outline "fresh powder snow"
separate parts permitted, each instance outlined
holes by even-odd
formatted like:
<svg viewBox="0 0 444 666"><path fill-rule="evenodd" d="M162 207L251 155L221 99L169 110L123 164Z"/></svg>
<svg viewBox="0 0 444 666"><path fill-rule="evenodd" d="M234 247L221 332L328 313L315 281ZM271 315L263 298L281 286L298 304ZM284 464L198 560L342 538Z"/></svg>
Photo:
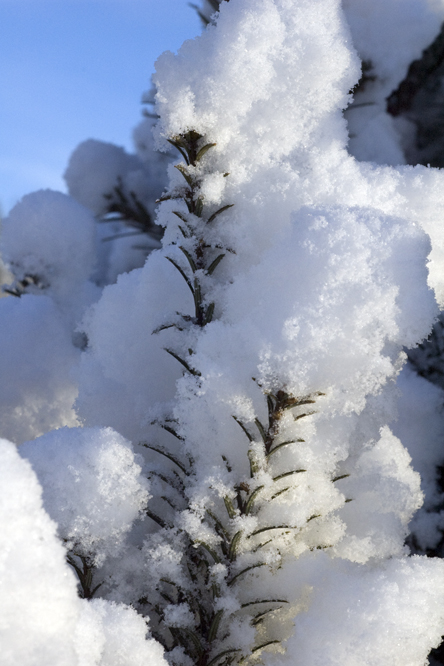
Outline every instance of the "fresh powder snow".
<svg viewBox="0 0 444 666"><path fill-rule="evenodd" d="M439 31L444 5L427 0L343 0L206 0L199 9L210 23L200 36L159 57L153 82L156 123L147 118L135 131L136 154L90 139L75 150L65 175L70 195L47 191L24 196L4 223L1 252L15 278L9 297L0 300L3 382L0 399L4 429L1 449L3 543L0 635L4 636L5 665L130 666L149 662L156 666L221 666L242 661L287 666L423 666L444 632L444 564L440 559L411 554L406 541L412 529L419 549L435 547L442 527L434 469L442 463L442 393L406 366L406 352L426 339L444 303L444 176L438 169L406 165L403 148L413 129L386 114L385 100ZM123 235L137 210L158 225L145 235L104 241L106 234Z"/></svg>

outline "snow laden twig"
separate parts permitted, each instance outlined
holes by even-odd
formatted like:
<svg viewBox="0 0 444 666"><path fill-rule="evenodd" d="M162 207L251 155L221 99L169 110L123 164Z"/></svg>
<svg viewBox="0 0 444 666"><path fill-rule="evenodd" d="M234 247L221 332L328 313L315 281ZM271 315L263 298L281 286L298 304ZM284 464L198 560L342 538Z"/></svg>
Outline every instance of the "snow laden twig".
<svg viewBox="0 0 444 666"><path fill-rule="evenodd" d="M103 241L110 241L132 235L147 235L155 241L160 241L163 233L162 229L154 223L152 214L148 210L146 205L140 200L135 192L131 190L127 192L121 177L118 177L117 182L112 191L103 195L106 202L106 209L103 215L98 217L99 222L121 222L135 231L121 232L103 238Z"/></svg>
<svg viewBox="0 0 444 666"><path fill-rule="evenodd" d="M315 512L300 525L287 520L271 520L267 510L273 503L278 507L272 514L279 516L279 503L287 501L286 493L298 492L299 480L308 470L294 465L294 457L289 452L305 440L300 437L285 440L281 426L282 418L290 413L294 420L294 429L300 420L314 413L305 406L315 404L322 392L296 397L281 387L274 391L266 390L255 380L267 404L268 420L263 423L257 416L251 425L232 415L239 426L240 440L244 439L250 475L240 476L226 456L222 455L226 484L206 487L209 500L203 510L192 498L199 485L197 463L191 455L185 456L183 451L190 450L180 433L180 424L172 419L156 423L171 435L181 448L174 447L170 450L147 442L142 444L168 466L152 473L165 484L162 509L148 510L147 514L158 526L148 558L154 586L150 594L138 600L142 610L150 615L153 634L168 651L172 663L202 666L225 666L232 663L256 663L264 650L281 650L287 624L295 614L294 605L280 595L270 595L263 585L264 572L271 576L293 550L292 545L311 522L322 517ZM199 187L202 170L195 168L215 145L195 130L169 139L186 161L176 166L187 184L184 188L175 188L160 200L183 199L189 214L174 209L173 214L180 219L179 229L183 239L178 246L185 260L181 265L175 258L167 257L189 287L194 301L194 316L177 313L176 321L157 328L154 334L174 326L185 335L190 327L198 330L208 325L213 319L215 303L206 297L203 277L213 274L229 250L207 239L207 232L232 205L228 203L214 211L208 211ZM201 372L191 364L192 349L186 359L173 349L165 348L166 352L178 361L197 383L201 383ZM175 559L178 570L175 576L164 574L160 562L167 554ZM329 548L330 544L319 541L313 548ZM239 626L244 628L243 640L239 640Z"/></svg>
<svg viewBox="0 0 444 666"><path fill-rule="evenodd" d="M280 648L281 636L275 633L276 622L284 622L292 604L285 598L263 597L261 581L255 576L259 568L271 574L279 568L288 548L288 541L296 539L306 526L287 523L270 523L262 514L271 503L279 503L288 491L297 488L299 476L306 473L306 468L291 469L278 473L274 470L274 460L286 450L305 440L280 441L280 420L285 412L315 403L319 393L297 398L280 389L275 394L267 393L268 423L264 424L256 417L253 435L244 423L234 416L248 443L246 454L249 460L250 476L233 485L223 497L216 497L203 516L193 507L171 476L171 470L165 471L164 479L176 492L184 509L176 510L169 505L171 519L167 520L151 513L147 513L161 528L155 536L161 549L169 544L182 552L181 575L175 582L162 576L157 582L152 596L138 601L148 606L154 635L174 657L181 654L180 649L198 666L256 662L263 650ZM147 448L170 460L184 487L191 491L196 477L195 462L179 460L167 451L145 444ZM240 621L254 629L254 640L248 651L233 640L231 628ZM185 528L191 514L195 515L210 538L208 542L192 536ZM237 478L229 460L222 456L229 477ZM296 420L309 416L310 412L294 414ZM307 524L321 516L314 514L307 519ZM316 548L327 548L328 544L319 543Z"/></svg>
<svg viewBox="0 0 444 666"><path fill-rule="evenodd" d="M178 226L183 239L178 247L186 261L185 269L172 257L167 258L181 275L192 293L195 308L195 315L191 320L193 324L202 327L211 322L214 314L215 302L205 303L202 282L203 277L212 275L227 253L234 251L206 241L206 227L213 224L217 217L234 205L228 203L210 214L206 214L204 203L204 198L199 192L200 178L197 166L210 149L214 147L215 143L202 141L202 135L193 130L184 134L172 138L168 140L180 153L186 162L174 166L181 173L186 183L186 188L176 190L160 198L158 202L170 199L182 199L185 203L188 211L188 215L178 211L172 211L181 222ZM189 315L178 315L185 323L190 321ZM162 326L156 332L169 327L178 325L175 323ZM178 358L187 370L191 371L186 362ZM230 174L226 173L225 178Z"/></svg>

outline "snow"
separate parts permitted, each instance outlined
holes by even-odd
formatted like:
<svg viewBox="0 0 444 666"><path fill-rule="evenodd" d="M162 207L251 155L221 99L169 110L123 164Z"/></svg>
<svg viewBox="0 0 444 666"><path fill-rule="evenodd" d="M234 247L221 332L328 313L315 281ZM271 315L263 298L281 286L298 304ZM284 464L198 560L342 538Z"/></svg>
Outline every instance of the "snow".
<svg viewBox="0 0 444 666"><path fill-rule="evenodd" d="M366 74L371 77L357 94L347 114L350 134L350 151L357 159L396 166L406 164L403 149L410 141L416 129L406 119L395 119L387 113L387 98L404 78L411 63L421 57L422 51L432 43L444 18L444 7L442 3L431 0L408 0L389 2L382 0L343 0L343 7L352 35L353 43L359 55L371 68Z"/></svg>
<svg viewBox="0 0 444 666"><path fill-rule="evenodd" d="M130 155L121 147L108 143L92 139L90 139L81 143L72 154L64 176L68 186L70 195L97 215L102 215L106 212L108 203L105 195L112 195L115 187L119 186L119 178L123 183L123 179L133 172L137 172L141 166L136 156Z"/></svg>
<svg viewBox="0 0 444 666"><path fill-rule="evenodd" d="M30 461L43 488L43 497L45 509L58 525L60 536L75 553L92 556L100 564L107 555L116 556L122 548L124 539L136 519L141 517L148 500L148 482L141 474L141 467L136 460L130 443L112 429L70 428L65 427L51 432L21 446L19 453Z"/></svg>
<svg viewBox="0 0 444 666"><path fill-rule="evenodd" d="M421 475L421 486L425 496L423 508L415 514L410 529L423 550L436 547L441 537L444 526L444 515L442 509L443 494L437 483L438 469L444 463L444 453L442 447L444 422L443 421L443 391L414 372L410 367L406 366L399 377L398 384L401 394L398 403L399 414L394 430L406 447L412 457L414 467Z"/></svg>
<svg viewBox="0 0 444 666"><path fill-rule="evenodd" d="M124 436L136 442L145 439L147 420L151 420L147 412L149 407L167 400L174 395L176 380L182 375L177 363L163 351L175 334L166 330L163 336L152 333L165 322L165 302L171 303L173 311L181 308L184 298L188 298L187 286L177 280L175 269L157 252L153 252L143 270L119 276L116 286L105 288L101 299L89 312L83 326L88 335L89 345L86 354L82 357L79 378L80 391L77 401L78 412L90 425L111 426ZM114 315L119 312L117 323Z"/></svg>
<svg viewBox="0 0 444 666"><path fill-rule="evenodd" d="M137 157L109 144L88 140L74 152L65 175L72 197L45 191L23 198L5 223L3 252L17 279L36 274L41 281L20 298L0 300L5 326L0 338L7 381L0 395L7 437L25 443L18 450L34 469L4 442L7 513L21 516L6 532L15 549L9 566L35 600L33 583L47 587L48 572L39 575L47 550L61 581L39 621L56 614L58 626L40 630L29 604L31 636L22 647L11 629L11 654L24 649L24 666L42 648L60 656L39 661L84 666L164 663L160 641L145 639L148 614L154 635L168 647L173 665L191 666L185 639L175 646L170 636L201 632L195 599L222 617L220 634L202 639L210 661L218 650L263 651L264 663L297 666L423 666L432 647L439 645L444 623L444 564L437 558L411 556L405 542L411 525L421 547L435 547L441 522L435 467L442 463L442 394L405 368L406 352L427 337L444 302L443 174L435 169L405 166L398 126L385 114L383 101L437 31L444 6L422 0L380 2L325 0L229 0L199 38L186 42L177 54L164 53L156 63L156 145L168 155L157 161L151 157L151 121L144 121L135 134ZM182 140L197 131L197 149L209 147L203 158L168 166L168 195L158 203L156 222L166 228L161 247L151 252L143 266L133 270L128 246L109 251L97 250L97 220L108 212L105 197L120 183L152 206L172 149L168 139ZM73 557L86 558L100 587L94 600L78 599L55 530ZM356 101L371 102L370 113L349 107L361 71L357 52L372 63L377 78L356 94ZM289 607L272 610L262 624L251 623L250 606L283 596ZM47 534L32 563L23 538L29 532L29 544ZM14 594L10 615L19 624L21 597ZM23 486L23 506L15 504L14 488ZM73 345L73 333L83 337L85 345Z"/></svg>
<svg viewBox="0 0 444 666"><path fill-rule="evenodd" d="M49 430L65 425L73 426L79 424L73 406L78 390L71 374L72 368L78 363L80 352L72 345L72 333L51 298L46 295L27 294L19 298L8 297L0 299L0 345L2 352L0 356L0 374L9 381L3 381L0 390L0 414L3 436L19 443L41 435Z"/></svg>
<svg viewBox="0 0 444 666"><path fill-rule="evenodd" d="M340 18L337 2L319 0L315 3L300 2L296 5L263 0L254 7L249 3L222 4L217 27L211 26L199 38L185 42L177 56L167 52L157 60L155 82L157 86L156 105L161 118L157 131L159 145L166 148L164 137L174 136L190 127L218 142L214 152L231 176L227 183L240 182L263 167L269 167L296 148L308 147L313 141L322 122L326 124L322 129L337 136L339 113L332 117L331 110L344 108L348 102L347 90L354 85L359 69L358 58L347 48L348 30ZM230 114L226 113L227 96L230 101ZM215 164L210 162L210 172L215 173ZM346 141L344 128L338 132ZM202 53L206 58L197 66ZM297 66L303 59L304 67ZM324 21L318 21L321 13Z"/></svg>
<svg viewBox="0 0 444 666"><path fill-rule="evenodd" d="M77 666L145 666L149 664L155 666L167 666L162 647L152 638L145 639L147 628L145 621L132 608L98 599L84 605L75 631L74 638L78 659Z"/></svg>
<svg viewBox="0 0 444 666"><path fill-rule="evenodd" d="M153 120L145 119L134 129L134 141L137 152L136 154L127 153L123 147L93 139L89 139L81 143L71 155L64 177L70 194L76 200L92 211L97 217L107 214L110 203L116 200L115 188L120 187L128 197L132 191L140 201L146 204L151 214L154 214L154 202L161 194L166 183L164 172L169 158L154 152L152 130Z"/></svg>
<svg viewBox="0 0 444 666"><path fill-rule="evenodd" d="M292 656L292 664L308 666L354 666L358 663L367 666L390 663L396 666L414 666L425 663L431 645L437 646L441 639L443 614L433 595L433 588L442 590L444 577L443 563L416 557L401 560L391 559L382 568L362 570L362 566L341 562L325 561L325 556L319 555L309 562L300 563L311 568L308 578L316 585L310 594L310 609L296 618L294 635L288 641L287 650ZM266 664L273 663L268 658Z"/></svg>
<svg viewBox="0 0 444 666"><path fill-rule="evenodd" d="M171 157L154 151L152 132L153 119L146 118L134 129L134 139L136 154L127 153L123 148L101 141L90 139L81 143L72 154L64 176L70 195L93 213L96 218L95 231L97 238L97 260L92 279L102 287L107 284L116 282L118 275L143 266L147 255L153 248L159 247L158 239L143 235L138 235L131 215L136 215L140 206L144 206L145 212L154 221L155 213L155 201L161 194L166 184L166 166Z"/></svg>
<svg viewBox="0 0 444 666"><path fill-rule="evenodd" d="M89 277L94 266L95 254L95 239L94 220L90 212L68 196L51 190L42 190L25 196L11 211L2 226L2 255L17 278L21 279L27 275L37 276L42 288L49 288L62 299L80 287Z"/></svg>
<svg viewBox="0 0 444 666"><path fill-rule="evenodd" d="M103 600L88 601L79 599L76 592L76 581L71 570L65 562L65 550L56 535L57 526L43 509L41 489L29 462L20 457L14 444L3 439L0 442L0 582L1 594L0 615L0 637L2 648L1 664L5 666L13 666L19 662L24 666L43 666L47 664L59 664L63 666L137 666L149 663L155 666L166 666L161 646L151 638L146 639L147 623L130 607Z"/></svg>
<svg viewBox="0 0 444 666"><path fill-rule="evenodd" d="M36 666L53 663L69 666L76 664L72 635L75 629L80 602L77 598L75 580L64 561L64 549L56 537L56 525L43 510L39 484L28 462L21 460L13 444L5 440L0 440L1 465L0 504L1 525L0 572L1 597L0 612L0 631L2 650L2 665L9 666L19 663L25 666Z"/></svg>

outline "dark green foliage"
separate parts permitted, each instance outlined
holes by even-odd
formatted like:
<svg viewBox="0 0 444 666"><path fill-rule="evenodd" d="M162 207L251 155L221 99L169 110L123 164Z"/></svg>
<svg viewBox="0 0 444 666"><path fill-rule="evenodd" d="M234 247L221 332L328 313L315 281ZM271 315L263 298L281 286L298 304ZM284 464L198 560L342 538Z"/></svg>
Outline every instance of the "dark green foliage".
<svg viewBox="0 0 444 666"><path fill-rule="evenodd" d="M410 65L405 79L400 83L398 87L387 99L387 112L394 116L397 116L406 112L412 108L413 102L417 94L423 89L430 86L430 81L435 78L444 63L444 24L440 32L430 46L424 50L420 59L413 61Z"/></svg>
<svg viewBox="0 0 444 666"><path fill-rule="evenodd" d="M147 234L152 238L159 241L163 235L163 229L154 223L152 216L144 205L133 191L126 191L121 179L119 179L112 192L104 195L107 202L106 214L99 221L106 222L112 222L119 221L136 230L128 234L124 233L115 234L104 239L105 240L112 240L129 235Z"/></svg>
<svg viewBox="0 0 444 666"><path fill-rule="evenodd" d="M213 320L215 304L211 302L206 302L199 272L212 275L228 252L233 250L228 249L216 255L214 251L220 247L206 243L203 229L198 230L192 220L185 214L179 211L172 212L182 223L178 227L184 239L193 241L193 245L179 245L178 247L186 259L187 267L183 267L174 259L168 256L168 259L181 275L187 284L193 296L194 304L194 316L192 323L203 328ZM213 222L216 217L233 206L233 204L227 204L215 212L206 216L206 208L204 199L200 193L200 180L187 167L195 167L208 153L217 144L211 142L207 142L201 134L193 129L183 134L172 137L169 141L179 152L186 162L174 166L181 173L187 186L184 191L176 192L171 192L161 198L158 202L170 199L181 199L185 202L189 215L202 219L205 225ZM188 369L186 361L181 358L180 362ZM175 324L169 324L163 328L170 326L178 326Z"/></svg>
<svg viewBox="0 0 444 666"><path fill-rule="evenodd" d="M361 68L362 72L361 77L356 85L350 90L350 94L355 95L359 92L363 92L367 86L369 82L375 81L376 77L373 72L373 63L369 60L363 60L361 64Z"/></svg>
<svg viewBox="0 0 444 666"><path fill-rule="evenodd" d="M39 290L43 290L46 286L40 277L36 275L27 274L21 279L16 279L11 285L5 286L2 289L4 293L20 298L23 295L28 292L30 287Z"/></svg>
<svg viewBox="0 0 444 666"><path fill-rule="evenodd" d="M412 62L404 79L387 99L387 112L394 116L402 116L410 121L417 128L414 140L411 144L404 147L407 162L412 165L421 164L444 168L444 88L442 83L444 75L444 24L435 39L423 52L421 58Z"/></svg>
<svg viewBox="0 0 444 666"><path fill-rule="evenodd" d="M408 357L410 362L418 374L428 380L444 389L444 319L441 314L427 340L425 340L415 348L407 351Z"/></svg>
<svg viewBox="0 0 444 666"><path fill-rule="evenodd" d="M66 560L76 572L79 582L79 596L84 599L91 599L101 586L102 582L93 587L93 578L95 566L91 558L82 555L74 552L72 552L67 554Z"/></svg>
<svg viewBox="0 0 444 666"><path fill-rule="evenodd" d="M209 15L205 15L198 6L192 3L189 3L189 6L196 10L202 22L205 27L209 24L210 20ZM213 12L218 12L220 5L223 0L208 0ZM224 0L228 2L230 0Z"/></svg>

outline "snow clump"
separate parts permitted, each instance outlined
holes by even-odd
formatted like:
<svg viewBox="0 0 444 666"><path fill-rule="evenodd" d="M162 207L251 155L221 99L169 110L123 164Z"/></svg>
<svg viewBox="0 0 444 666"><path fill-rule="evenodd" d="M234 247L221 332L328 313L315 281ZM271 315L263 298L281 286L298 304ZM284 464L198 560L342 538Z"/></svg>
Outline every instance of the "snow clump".
<svg viewBox="0 0 444 666"><path fill-rule="evenodd" d="M38 288L45 289L49 288L62 299L66 299L89 278L94 267L95 255L95 222L90 212L70 197L62 193L49 190L42 190L25 196L12 210L2 224L2 256L17 279L21 280L27 276L34 276Z"/></svg>
<svg viewBox="0 0 444 666"><path fill-rule="evenodd" d="M73 407L78 392L78 388L71 371L79 363L80 352L72 343L72 330L49 295L24 294L21 298L8 297L0 299L0 368L1 376L9 379L0 386L0 416L3 436L18 443L38 437L48 431L65 425L78 426L78 419Z"/></svg>
<svg viewBox="0 0 444 666"><path fill-rule="evenodd" d="M125 537L136 519L140 518L149 498L148 483L128 441L110 428L60 428L20 447L20 454L30 461L43 488L43 497L45 508L51 517L57 522L60 536L76 554L93 555L97 565L108 555L115 556L123 546Z"/></svg>

